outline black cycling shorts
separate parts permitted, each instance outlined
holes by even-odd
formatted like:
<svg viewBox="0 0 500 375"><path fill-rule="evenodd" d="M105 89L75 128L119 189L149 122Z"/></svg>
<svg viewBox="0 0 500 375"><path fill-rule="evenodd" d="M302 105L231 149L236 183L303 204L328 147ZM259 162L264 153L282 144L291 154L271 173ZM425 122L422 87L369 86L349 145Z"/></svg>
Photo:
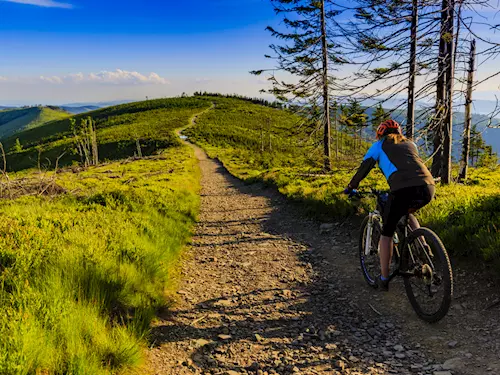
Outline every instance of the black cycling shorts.
<svg viewBox="0 0 500 375"><path fill-rule="evenodd" d="M421 208L428 204L433 199L435 192L435 187L432 185L423 185L421 186L411 187L400 189L390 193L386 204L383 211L383 223L382 234L383 236L392 237L396 230L397 225L401 218L412 210L416 210Z"/></svg>

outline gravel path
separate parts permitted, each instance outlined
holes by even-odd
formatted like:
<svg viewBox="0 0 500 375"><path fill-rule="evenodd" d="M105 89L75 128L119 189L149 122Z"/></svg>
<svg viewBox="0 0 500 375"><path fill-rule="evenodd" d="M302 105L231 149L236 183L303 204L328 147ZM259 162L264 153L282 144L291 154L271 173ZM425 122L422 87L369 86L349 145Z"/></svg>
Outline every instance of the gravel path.
<svg viewBox="0 0 500 375"><path fill-rule="evenodd" d="M400 330L401 326L389 319L382 318L375 313L367 315L349 294L348 281L332 275L332 264L321 255L327 245L332 252L345 253L345 244L331 247L334 236L319 234L317 223L301 216L297 209L271 190L258 185L245 185L230 175L218 162L208 159L201 150L196 149L202 171L202 202L200 218L189 259L184 262L179 304L154 327L150 363L156 374L385 374L432 374L442 367L428 360L420 346L404 344Z"/></svg>

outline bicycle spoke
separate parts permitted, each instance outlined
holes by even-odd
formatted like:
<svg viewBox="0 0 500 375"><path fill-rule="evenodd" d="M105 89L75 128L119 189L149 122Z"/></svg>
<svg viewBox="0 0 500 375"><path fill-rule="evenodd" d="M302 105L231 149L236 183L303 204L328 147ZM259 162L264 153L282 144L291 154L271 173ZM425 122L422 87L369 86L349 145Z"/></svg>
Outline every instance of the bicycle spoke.
<svg viewBox="0 0 500 375"><path fill-rule="evenodd" d="M410 281L411 284L424 293L427 293L426 289L424 288L426 287L422 287L416 284L414 283L416 282Z"/></svg>

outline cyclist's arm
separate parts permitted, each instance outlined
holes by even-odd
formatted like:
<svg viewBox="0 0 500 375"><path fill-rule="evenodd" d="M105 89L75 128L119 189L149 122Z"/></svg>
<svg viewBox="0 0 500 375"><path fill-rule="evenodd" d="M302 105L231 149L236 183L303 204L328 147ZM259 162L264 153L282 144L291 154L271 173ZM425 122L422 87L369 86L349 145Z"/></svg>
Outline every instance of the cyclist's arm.
<svg viewBox="0 0 500 375"><path fill-rule="evenodd" d="M379 142L377 142L369 149L356 173L351 180L348 186L351 189L357 189L360 183L369 173L376 165L379 158L380 146Z"/></svg>

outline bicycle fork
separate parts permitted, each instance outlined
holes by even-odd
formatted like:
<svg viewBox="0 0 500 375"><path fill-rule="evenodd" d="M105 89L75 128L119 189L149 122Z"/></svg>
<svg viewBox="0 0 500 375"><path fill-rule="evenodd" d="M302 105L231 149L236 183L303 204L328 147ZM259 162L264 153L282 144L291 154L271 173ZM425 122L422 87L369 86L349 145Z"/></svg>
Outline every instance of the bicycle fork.
<svg viewBox="0 0 500 375"><path fill-rule="evenodd" d="M371 247L371 242L373 230L373 222L376 215L375 213L370 213L367 227L367 231L365 241L365 256L366 256L370 255ZM378 253L380 250L378 245L378 247Z"/></svg>

